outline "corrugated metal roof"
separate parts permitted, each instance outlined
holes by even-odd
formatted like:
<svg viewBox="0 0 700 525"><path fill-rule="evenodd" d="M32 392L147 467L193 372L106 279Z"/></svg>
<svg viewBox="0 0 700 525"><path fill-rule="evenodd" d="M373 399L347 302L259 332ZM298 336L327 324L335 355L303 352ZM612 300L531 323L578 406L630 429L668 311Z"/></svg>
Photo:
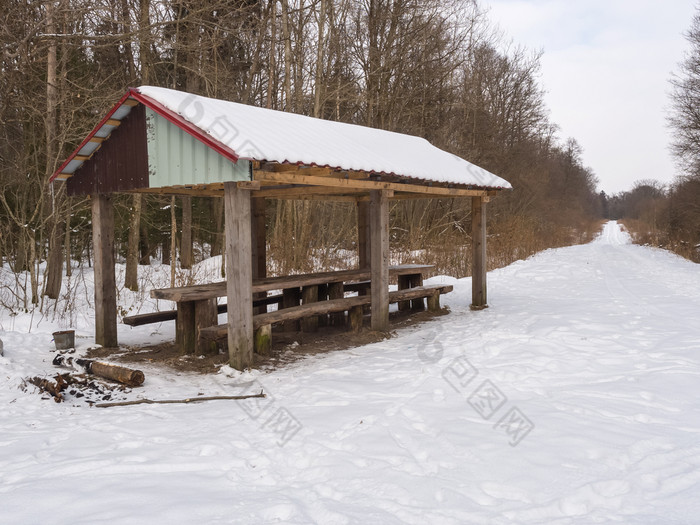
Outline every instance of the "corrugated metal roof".
<svg viewBox="0 0 700 525"><path fill-rule="evenodd" d="M505 180L467 161L434 146L423 138L360 126L330 121L199 96L163 88L145 86L130 89L53 176L51 180L69 178L90 155L99 150L100 138L105 140L136 103L141 103L235 164L239 159L307 165L394 175L432 182L459 184L477 188L508 189L512 186ZM203 180L191 183L207 183Z"/></svg>

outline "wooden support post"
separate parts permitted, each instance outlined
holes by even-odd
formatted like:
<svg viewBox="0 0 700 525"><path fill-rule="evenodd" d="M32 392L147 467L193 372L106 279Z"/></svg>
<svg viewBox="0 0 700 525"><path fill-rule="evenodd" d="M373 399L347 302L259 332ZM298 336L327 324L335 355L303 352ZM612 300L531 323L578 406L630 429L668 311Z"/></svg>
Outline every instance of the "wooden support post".
<svg viewBox="0 0 700 525"><path fill-rule="evenodd" d="M328 283L328 297L330 300L344 298L344 291L343 282ZM331 326L343 326L345 323L345 314L341 312L330 314L329 319Z"/></svg>
<svg viewBox="0 0 700 525"><path fill-rule="evenodd" d="M206 300L196 301L194 305L194 331L197 336L194 349L196 355L213 355L217 354L217 345L215 341L206 341L199 337L199 329L205 328L219 324L217 323L218 312L216 299L204 299Z"/></svg>
<svg viewBox="0 0 700 525"><path fill-rule="evenodd" d="M179 303L177 308L176 329L176 344L181 355L189 354L193 353L195 346L196 333L194 329L195 323L195 306L193 301L184 301Z"/></svg>
<svg viewBox="0 0 700 525"><path fill-rule="evenodd" d="M272 325L263 325L256 329L254 336L254 349L255 353L265 356L269 355L271 347L271 333Z"/></svg>
<svg viewBox="0 0 700 525"><path fill-rule="evenodd" d="M348 320L349 328L354 332L358 332L361 330L363 321L363 308L361 305L351 307L348 313Z"/></svg>
<svg viewBox="0 0 700 525"><path fill-rule="evenodd" d="M253 364L253 321L252 288L252 245L251 222L251 196L248 190L238 188L235 182L224 182L225 219L225 238L227 289L228 343L230 366L241 371Z"/></svg>
<svg viewBox="0 0 700 525"><path fill-rule="evenodd" d="M480 310L488 307L487 301L486 264L486 217L485 206L483 197L472 197L472 303L470 307L473 310Z"/></svg>
<svg viewBox="0 0 700 525"><path fill-rule="evenodd" d="M434 293L427 297L428 310L434 313L440 311L440 293L436 290Z"/></svg>
<svg viewBox="0 0 700 525"><path fill-rule="evenodd" d="M371 329L378 331L387 331L389 327L389 292L388 288L389 282L389 196L387 190L371 190L370 195L370 233L371 290Z"/></svg>
<svg viewBox="0 0 700 525"><path fill-rule="evenodd" d="M306 304L316 302L318 302L318 285L311 285L302 287L302 304ZM319 324L317 315L304 318L301 322L302 331L308 333L317 331Z"/></svg>
<svg viewBox="0 0 700 525"><path fill-rule="evenodd" d="M411 300L411 309L414 311L425 311L425 303L423 298L419 298ZM423 281L422 274L410 274L410 288L423 286Z"/></svg>
<svg viewBox="0 0 700 525"><path fill-rule="evenodd" d="M266 277L266 227L265 223L266 207L266 201L262 198L254 198L251 203L252 254L252 271L253 279L257 279ZM267 309L266 305L262 305L254 308L254 314L266 313ZM259 292L255 294L254 299L260 299L266 296L266 292Z"/></svg>
<svg viewBox="0 0 700 525"><path fill-rule="evenodd" d="M118 347L117 330L116 287L114 253L114 214L111 195L98 194L92 196L92 217L94 262L95 304L95 342L105 347Z"/></svg>
<svg viewBox="0 0 700 525"><path fill-rule="evenodd" d="M284 289L283 291L282 308L288 308L300 305L301 296L299 288L290 288L288 289ZM284 326L284 331L299 331L299 321L285 321Z"/></svg>
<svg viewBox="0 0 700 525"><path fill-rule="evenodd" d="M410 275L398 275L398 289L400 290L405 289L411 287ZM407 301L398 301L398 311L404 311L409 310L411 305L410 301L406 300Z"/></svg>

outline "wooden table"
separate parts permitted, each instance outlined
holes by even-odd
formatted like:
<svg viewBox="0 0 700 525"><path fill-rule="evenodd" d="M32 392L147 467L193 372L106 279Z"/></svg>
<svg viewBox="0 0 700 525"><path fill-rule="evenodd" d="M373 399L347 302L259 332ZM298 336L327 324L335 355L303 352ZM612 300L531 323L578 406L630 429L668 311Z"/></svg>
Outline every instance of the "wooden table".
<svg viewBox="0 0 700 525"><path fill-rule="evenodd" d="M193 349L197 354L210 352L212 348L197 348L197 334L199 329L217 325L217 298L227 296L227 286L225 280L217 283L151 290L151 298L175 301L177 307L176 328L176 342L183 353L190 353ZM254 279L252 285L253 295L281 289L283 293L283 308L320 300L343 298L346 286L354 284L368 292L370 285L370 269L357 269ZM423 274L432 269L432 265L407 264L389 267L390 277L397 277L399 289L403 289L422 285ZM423 299L401 302L398 309L422 309ZM318 317L304 320L304 330L313 331L318 322ZM199 344L212 345L211 341ZM319 294L319 287L324 291Z"/></svg>

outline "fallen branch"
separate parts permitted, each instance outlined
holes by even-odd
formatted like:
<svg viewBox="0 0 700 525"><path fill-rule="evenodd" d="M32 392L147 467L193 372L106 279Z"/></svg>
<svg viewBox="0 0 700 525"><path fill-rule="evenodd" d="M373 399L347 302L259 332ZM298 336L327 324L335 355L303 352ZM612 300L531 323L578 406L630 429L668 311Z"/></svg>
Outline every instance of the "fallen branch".
<svg viewBox="0 0 700 525"><path fill-rule="evenodd" d="M121 402L103 403L97 403L93 406L102 408L106 407L123 406L145 404L174 404L193 403L216 400L237 400L253 398L263 398L267 396L262 391L258 394L234 396L214 396L189 398L178 400L159 400L141 399Z"/></svg>

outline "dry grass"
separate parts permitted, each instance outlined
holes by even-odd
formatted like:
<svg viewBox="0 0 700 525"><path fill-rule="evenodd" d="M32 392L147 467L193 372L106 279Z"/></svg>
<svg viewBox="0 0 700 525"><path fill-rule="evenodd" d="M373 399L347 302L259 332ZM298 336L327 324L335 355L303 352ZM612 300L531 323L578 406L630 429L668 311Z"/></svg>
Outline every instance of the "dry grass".
<svg viewBox="0 0 700 525"><path fill-rule="evenodd" d="M636 244L646 246L651 246L665 249L673 252L696 263L700 263L700 246L695 246L686 240L676 238L666 231L650 225L645 221L634 219L624 219L620 221L632 238L632 241Z"/></svg>

